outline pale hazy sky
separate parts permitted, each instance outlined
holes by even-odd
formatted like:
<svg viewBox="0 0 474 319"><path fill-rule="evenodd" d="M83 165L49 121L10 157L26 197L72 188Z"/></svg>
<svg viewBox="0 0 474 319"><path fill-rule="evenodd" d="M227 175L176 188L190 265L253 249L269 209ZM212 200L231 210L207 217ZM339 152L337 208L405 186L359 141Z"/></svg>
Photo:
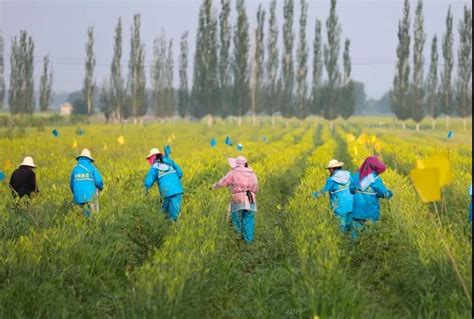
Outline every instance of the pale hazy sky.
<svg viewBox="0 0 474 319"><path fill-rule="evenodd" d="M36 61L35 70L37 84L41 67L42 56L50 54L55 74L54 91L59 92L80 89L83 82L86 32L88 26L94 26L96 43L95 48L97 62L96 73L96 80L99 85L109 74L112 55L114 28L119 17L123 18L124 32L124 50L123 59L124 73L128 61L130 30L133 14L140 13L142 17L142 37L146 46L146 57L147 65L151 65L153 41L164 27L168 37L174 38L176 65L179 48L179 38L184 31L190 31L190 51L194 53L195 35L199 7L202 0L100 0L0 0L0 30L6 42L6 79L8 83L9 71L10 39L19 33L20 29L25 29L33 36L36 45L35 52ZM367 94L371 97L378 98L390 88L395 68L397 39L397 25L402 13L403 0L339 0L338 11L343 30L343 38L348 37L352 42L353 78L365 83ZM457 43L457 26L465 4L471 5L469 0L425 0L425 28L427 35L427 44L425 50L426 60L428 64L432 36L437 33L440 38L444 29L444 22L448 6L452 4L455 20L456 39ZM329 11L329 0L309 0L308 27L307 35L311 45L313 37L314 23L317 18L325 20ZM261 3L268 9L268 0L247 0L247 12L250 18L251 26L255 24L257 7ZM299 1L295 0L295 40L298 26ZM278 0L279 22L281 26L283 0ZM412 16L416 1L412 0ZM175 81L179 77L175 69ZM149 68L147 72L149 86ZM214 1L215 5L221 1Z"/></svg>

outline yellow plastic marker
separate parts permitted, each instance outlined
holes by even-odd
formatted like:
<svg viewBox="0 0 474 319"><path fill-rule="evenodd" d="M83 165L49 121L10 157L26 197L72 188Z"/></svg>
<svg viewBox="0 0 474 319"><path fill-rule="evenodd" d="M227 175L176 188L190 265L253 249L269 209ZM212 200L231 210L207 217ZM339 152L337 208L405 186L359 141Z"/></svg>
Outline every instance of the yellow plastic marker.
<svg viewBox="0 0 474 319"><path fill-rule="evenodd" d="M410 173L410 177L423 203L428 203L441 200L440 174L440 170L436 168L429 168L425 169L413 169Z"/></svg>
<svg viewBox="0 0 474 319"><path fill-rule="evenodd" d="M417 163L418 168L430 169L431 168L435 169L439 169L439 184L441 188L449 184L453 181L453 174L452 167L447 154L445 153L441 153L432 156L428 158Z"/></svg>
<svg viewBox="0 0 474 319"><path fill-rule="evenodd" d="M7 159L7 160L4 161L3 166L4 171L9 171L12 167L13 166L11 161Z"/></svg>
<svg viewBox="0 0 474 319"><path fill-rule="evenodd" d="M104 144L103 150L106 151L108 148L107 144Z"/></svg>
<svg viewBox="0 0 474 319"><path fill-rule="evenodd" d="M374 147L377 152L380 153L382 149L382 143L380 141L376 141L374 144Z"/></svg>
<svg viewBox="0 0 474 319"><path fill-rule="evenodd" d="M377 142L377 138L376 135L372 135L370 139L371 139L371 143L374 144Z"/></svg>
<svg viewBox="0 0 474 319"><path fill-rule="evenodd" d="M362 134L358 137L357 142L362 145L366 144L367 140L367 135L368 134L364 133Z"/></svg>
<svg viewBox="0 0 474 319"><path fill-rule="evenodd" d="M356 146L354 146L353 151L355 156L358 156L359 152L358 147Z"/></svg>
<svg viewBox="0 0 474 319"><path fill-rule="evenodd" d="M119 136L117 139L118 144L123 145L125 142L125 140L123 136Z"/></svg>
<svg viewBox="0 0 474 319"><path fill-rule="evenodd" d="M77 142L75 138L74 141L72 145L72 148L76 148L76 150L78 146L77 143Z"/></svg>
<svg viewBox="0 0 474 319"><path fill-rule="evenodd" d="M355 137L352 133L348 133L350 134L347 134L346 139L347 137L347 142L350 143L354 141L355 141Z"/></svg>

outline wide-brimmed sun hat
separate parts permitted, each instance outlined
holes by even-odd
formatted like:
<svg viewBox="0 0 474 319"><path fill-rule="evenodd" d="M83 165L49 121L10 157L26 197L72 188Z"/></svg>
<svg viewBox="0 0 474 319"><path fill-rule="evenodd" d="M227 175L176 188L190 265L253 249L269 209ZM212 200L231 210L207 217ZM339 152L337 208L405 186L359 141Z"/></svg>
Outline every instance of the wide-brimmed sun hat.
<svg viewBox="0 0 474 319"><path fill-rule="evenodd" d="M75 158L78 159L82 157L84 157L90 159L91 161L95 161L91 154L90 150L86 149L83 149L80 155Z"/></svg>
<svg viewBox="0 0 474 319"><path fill-rule="evenodd" d="M235 168L239 166L243 166L248 163L245 157L241 156L236 157L238 158L228 158L228 162L231 167L231 168Z"/></svg>
<svg viewBox="0 0 474 319"><path fill-rule="evenodd" d="M337 161L339 160L334 159L330 161L327 166L327 169L338 168L342 167L343 165L344 167L344 163L342 162Z"/></svg>
<svg viewBox="0 0 474 319"><path fill-rule="evenodd" d="M23 161L20 165L21 166L25 166L35 168L37 167L34 162L33 158L31 157L25 157Z"/></svg>
<svg viewBox="0 0 474 319"><path fill-rule="evenodd" d="M162 154L160 150L157 148L152 148L150 151L149 155L145 158L148 159L152 158L151 157L155 155Z"/></svg>

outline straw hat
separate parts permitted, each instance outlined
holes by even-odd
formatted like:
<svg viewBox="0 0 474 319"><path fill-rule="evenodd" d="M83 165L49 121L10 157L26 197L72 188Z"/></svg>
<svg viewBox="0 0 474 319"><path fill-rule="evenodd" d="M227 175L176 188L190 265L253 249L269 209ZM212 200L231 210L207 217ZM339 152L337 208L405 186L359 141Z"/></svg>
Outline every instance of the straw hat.
<svg viewBox="0 0 474 319"><path fill-rule="evenodd" d="M31 157L25 157L23 161L20 165L21 166L25 166L35 168L37 167L34 162L33 158Z"/></svg>
<svg viewBox="0 0 474 319"><path fill-rule="evenodd" d="M84 157L90 159L91 161L95 161L91 154L91 152L87 149L83 149L80 155L75 158L78 159L82 157Z"/></svg>
<svg viewBox="0 0 474 319"><path fill-rule="evenodd" d="M247 162L246 157L240 156L236 158L228 158L228 162L232 169L238 166L242 166L248 163Z"/></svg>
<svg viewBox="0 0 474 319"><path fill-rule="evenodd" d="M338 168L343 166L345 164L342 162L337 161L339 160L334 159L332 160L328 163L327 169Z"/></svg>
<svg viewBox="0 0 474 319"><path fill-rule="evenodd" d="M152 148L150 151L149 155L145 158L147 159L151 159L150 158L155 155L161 154L161 151L157 148Z"/></svg>

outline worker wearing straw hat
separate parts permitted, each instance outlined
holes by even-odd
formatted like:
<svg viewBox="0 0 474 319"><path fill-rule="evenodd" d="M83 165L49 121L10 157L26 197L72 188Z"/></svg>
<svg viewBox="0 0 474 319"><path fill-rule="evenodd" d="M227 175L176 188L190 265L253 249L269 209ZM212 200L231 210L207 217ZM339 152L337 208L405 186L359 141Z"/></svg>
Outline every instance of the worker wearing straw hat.
<svg viewBox="0 0 474 319"><path fill-rule="evenodd" d="M9 185L12 191L14 197L24 198L24 196L31 197L32 194L40 192L39 191L36 180L36 175L34 171L36 166L32 157L25 157L23 161L19 166L13 173L11 177Z"/></svg>
<svg viewBox="0 0 474 319"><path fill-rule="evenodd" d="M98 203L98 193L103 190L104 185L102 177L99 171L93 163L95 161L88 149L84 149L76 159L77 163L72 172L70 178L70 187L73 194L74 203L84 208L83 213L85 217L90 217L93 212L97 212L99 208Z"/></svg>
<svg viewBox="0 0 474 319"><path fill-rule="evenodd" d="M314 197L317 198L326 193L329 193L331 207L340 223L340 230L347 234L351 229L352 221L353 196L350 192L349 188L351 175L348 171L342 169L344 164L344 163L334 159L328 163L327 168L330 175L328 178L324 187L321 191L312 193Z"/></svg>
<svg viewBox="0 0 474 319"><path fill-rule="evenodd" d="M183 173L179 165L169 158L169 156L163 155L159 149L153 147L146 159L151 167L150 168L146 176L144 184L147 191L156 183L157 183L162 201L162 211L165 212L167 217L173 221L177 221L180 214L184 190L181 181Z"/></svg>

